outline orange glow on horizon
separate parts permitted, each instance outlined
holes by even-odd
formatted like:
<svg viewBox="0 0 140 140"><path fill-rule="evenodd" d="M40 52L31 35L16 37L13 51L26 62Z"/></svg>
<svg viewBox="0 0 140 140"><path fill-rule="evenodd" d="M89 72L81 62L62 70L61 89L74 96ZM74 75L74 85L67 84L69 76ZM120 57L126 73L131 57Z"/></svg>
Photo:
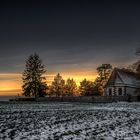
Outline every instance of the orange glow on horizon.
<svg viewBox="0 0 140 140"><path fill-rule="evenodd" d="M16 73L0 73L0 96L12 95L16 95L20 94L21 96L22 90L22 74ZM81 81L85 78L88 80L94 81L97 75L96 73L93 73L93 71L89 71L85 72L86 71L81 72L75 71L77 72L73 72L67 73L69 72L64 72L60 73L64 80L67 80L69 78L73 78L76 82L77 86L79 86ZM54 77L57 73L50 73L45 75L47 84L50 85L54 78Z"/></svg>
<svg viewBox="0 0 140 140"><path fill-rule="evenodd" d="M5 95L3 96L10 95L18 95L16 94L21 93L21 87L22 83L21 78L21 74L17 73L0 73L0 95Z"/></svg>
<svg viewBox="0 0 140 140"><path fill-rule="evenodd" d="M77 86L79 86L81 81L85 79L86 77L87 80L94 81L97 75L78 75L80 74L74 75L68 75L62 74L62 78L63 76L64 80L67 80L69 78L73 78L76 82Z"/></svg>
<svg viewBox="0 0 140 140"><path fill-rule="evenodd" d="M0 96L10 96L10 95L14 96L21 95L22 94L22 90L18 89L20 90L16 89L18 90L0 90Z"/></svg>

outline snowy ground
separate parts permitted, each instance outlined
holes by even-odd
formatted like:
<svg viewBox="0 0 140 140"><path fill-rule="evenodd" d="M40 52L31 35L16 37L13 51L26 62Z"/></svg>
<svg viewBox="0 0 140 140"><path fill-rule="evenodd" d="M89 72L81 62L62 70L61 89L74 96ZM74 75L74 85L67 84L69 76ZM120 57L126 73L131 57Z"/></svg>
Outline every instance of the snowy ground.
<svg viewBox="0 0 140 140"><path fill-rule="evenodd" d="M8 140L12 139L17 140L23 139L28 140L71 140L113 140L117 139L121 140L125 139L126 140L140 140L140 103L123 103L101 104L93 104L71 103L15 103L17 104L0 103L0 140Z"/></svg>

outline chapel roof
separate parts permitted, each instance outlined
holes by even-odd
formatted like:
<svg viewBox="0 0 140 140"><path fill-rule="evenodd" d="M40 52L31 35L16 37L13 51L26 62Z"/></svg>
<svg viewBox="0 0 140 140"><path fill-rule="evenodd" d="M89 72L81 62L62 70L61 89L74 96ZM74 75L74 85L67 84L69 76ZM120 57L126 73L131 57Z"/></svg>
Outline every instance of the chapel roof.
<svg viewBox="0 0 140 140"><path fill-rule="evenodd" d="M106 84L106 86L111 85L115 85L116 80L118 77L121 82L122 83L128 85L136 85L137 82L138 84L138 80L140 83L140 74L139 74L135 72L133 72L127 69L124 69L114 68L114 70L113 70L111 75Z"/></svg>

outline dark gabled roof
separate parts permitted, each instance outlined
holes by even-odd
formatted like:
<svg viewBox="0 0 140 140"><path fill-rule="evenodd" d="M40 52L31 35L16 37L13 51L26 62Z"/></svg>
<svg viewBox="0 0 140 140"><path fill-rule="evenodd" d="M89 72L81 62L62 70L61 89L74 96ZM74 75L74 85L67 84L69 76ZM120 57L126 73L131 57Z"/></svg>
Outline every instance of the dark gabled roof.
<svg viewBox="0 0 140 140"><path fill-rule="evenodd" d="M120 81L125 84L135 84L132 82L136 81L135 82L140 80L140 78L138 77L140 77L138 73L133 72L127 69L124 69L114 68L114 70L113 70L111 75L106 84L105 87L109 85L114 85L115 83L116 78L119 77Z"/></svg>

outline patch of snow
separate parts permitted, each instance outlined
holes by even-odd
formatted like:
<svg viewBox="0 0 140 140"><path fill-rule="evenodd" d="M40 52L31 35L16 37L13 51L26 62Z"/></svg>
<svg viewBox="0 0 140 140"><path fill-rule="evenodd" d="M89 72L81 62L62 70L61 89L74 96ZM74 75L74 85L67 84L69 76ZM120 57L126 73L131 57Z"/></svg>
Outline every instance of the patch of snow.
<svg viewBox="0 0 140 140"><path fill-rule="evenodd" d="M16 103L6 104L0 103L0 139L13 139L17 140L22 139L31 139L29 140L39 139L43 140L50 139L52 140L57 139L67 140L68 139L76 140L95 139L113 140L114 139L136 140L140 139L140 103L131 103L121 102L119 103L100 104L68 103Z"/></svg>

